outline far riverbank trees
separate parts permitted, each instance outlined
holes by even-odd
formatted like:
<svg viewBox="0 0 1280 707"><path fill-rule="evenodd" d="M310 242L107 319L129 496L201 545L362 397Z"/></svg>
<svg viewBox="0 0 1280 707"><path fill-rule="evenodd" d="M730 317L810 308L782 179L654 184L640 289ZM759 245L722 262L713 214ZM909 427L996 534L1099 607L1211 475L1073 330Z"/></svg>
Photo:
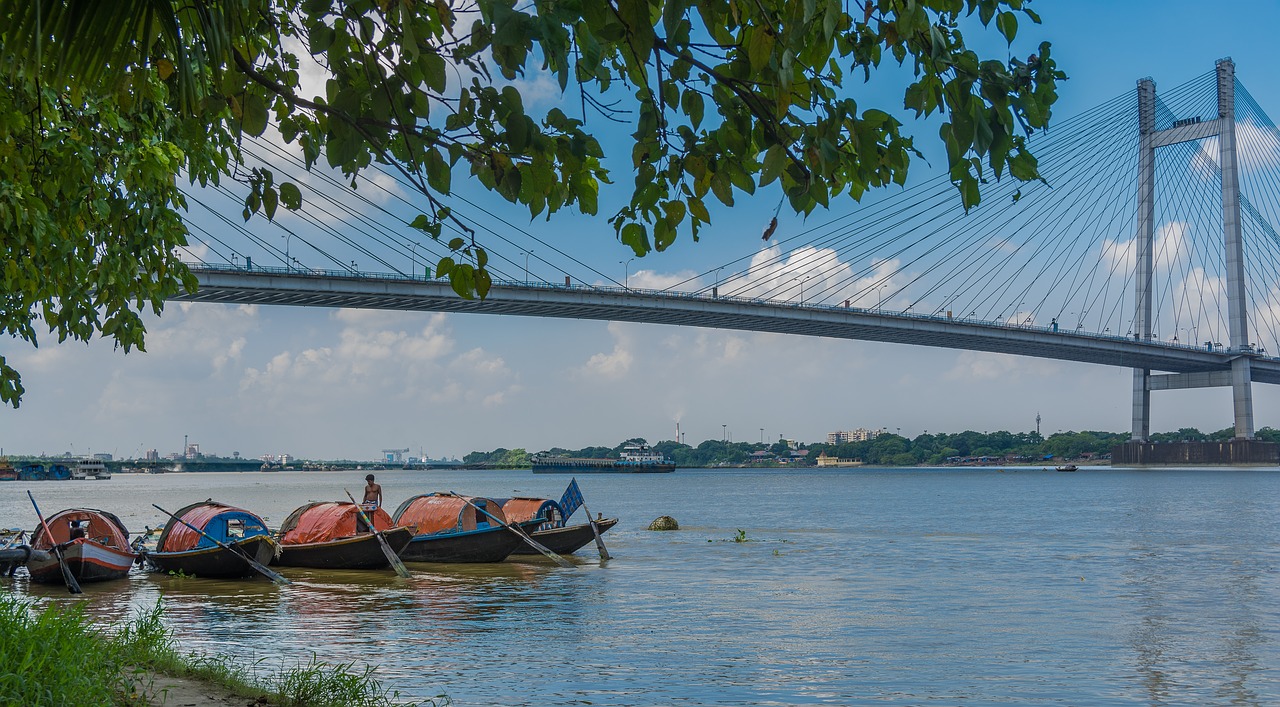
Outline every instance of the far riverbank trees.
<svg viewBox="0 0 1280 707"><path fill-rule="evenodd" d="M1103 431L1057 432L1045 437L1036 432L966 432L922 434L912 439L888 432L866 441L835 445L822 443L800 444L794 450L784 442L761 443L708 440L693 446L668 440L655 443L651 447L686 468L737 466L815 466L820 454L843 459L858 459L871 466L936 466L954 463L953 459L986 458L1033 464L1050 460L1072 460L1109 455L1112 447L1127 441L1129 434ZM525 450L500 448L491 452L472 452L462 459L467 464L507 468L528 468L531 455ZM593 446L572 450L556 447L542 453L572 457L617 459L628 444L647 443L643 438L632 438L613 447ZM1206 433L1194 428L1183 428L1176 431L1152 434L1151 439L1156 442L1229 440L1233 435L1233 427ZM1280 430L1265 427L1257 431L1258 440L1280 442ZM803 455L792 455L792 451L803 451Z"/></svg>

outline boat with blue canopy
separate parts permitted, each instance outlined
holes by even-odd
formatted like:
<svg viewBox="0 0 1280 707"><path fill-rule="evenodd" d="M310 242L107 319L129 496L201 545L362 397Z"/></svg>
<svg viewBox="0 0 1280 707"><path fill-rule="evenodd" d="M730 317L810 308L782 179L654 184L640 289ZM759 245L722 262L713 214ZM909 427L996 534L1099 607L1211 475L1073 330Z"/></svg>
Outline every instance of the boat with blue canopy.
<svg viewBox="0 0 1280 707"><path fill-rule="evenodd" d="M177 511L164 527L154 549L140 548L145 560L155 568L163 571L210 578L238 578L256 576L257 572L247 558L265 566L280 548L262 518L244 509L209 500L187 506Z"/></svg>

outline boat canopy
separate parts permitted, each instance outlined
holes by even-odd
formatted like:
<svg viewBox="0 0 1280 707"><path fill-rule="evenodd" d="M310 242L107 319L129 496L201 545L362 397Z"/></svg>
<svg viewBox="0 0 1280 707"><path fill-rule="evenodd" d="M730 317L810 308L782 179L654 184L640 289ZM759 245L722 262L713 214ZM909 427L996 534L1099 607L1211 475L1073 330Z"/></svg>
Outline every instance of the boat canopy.
<svg viewBox="0 0 1280 707"><path fill-rule="evenodd" d="M83 536L100 544L120 548L129 548L128 531L118 517L111 513L95 509L76 509L63 510L45 519L55 541L50 543L49 535L41 526L33 531L31 546L36 549L48 550L53 544L67 543L71 540L71 524L76 521L85 532Z"/></svg>
<svg viewBox="0 0 1280 707"><path fill-rule="evenodd" d="M359 513L356 504L348 502L313 502L297 509L288 516L280 528L280 540L283 545L292 545L333 541L357 535ZM365 513L370 515L375 528L380 531L385 531L393 528L391 517L380 508L371 512L366 509Z"/></svg>
<svg viewBox="0 0 1280 707"><path fill-rule="evenodd" d="M497 523L456 496L432 493L412 497L400 505L394 516L394 522L398 525L416 527L415 534L423 535L463 532L496 527ZM499 503L492 499L481 497L465 497L472 503L497 517L503 525L508 521Z"/></svg>
<svg viewBox="0 0 1280 707"><path fill-rule="evenodd" d="M536 529L543 530L564 527L566 518L561 506L553 500L536 498L518 497L507 499L494 499L501 507L509 522L522 523L540 518L546 521Z"/></svg>
<svg viewBox="0 0 1280 707"><path fill-rule="evenodd" d="M175 515L191 525L202 530L209 536L223 543L229 543L260 535L270 535L265 523L259 516L239 508L211 501L205 501L182 508ZM171 518L164 528L157 545L156 552L178 552L215 547L217 543Z"/></svg>

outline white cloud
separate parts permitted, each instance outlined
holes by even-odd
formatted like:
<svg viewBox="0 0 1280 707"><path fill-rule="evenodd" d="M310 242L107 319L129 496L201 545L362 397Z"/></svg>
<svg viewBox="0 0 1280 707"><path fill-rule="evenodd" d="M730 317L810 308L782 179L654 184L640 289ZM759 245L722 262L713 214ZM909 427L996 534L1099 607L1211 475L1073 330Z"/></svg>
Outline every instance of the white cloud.
<svg viewBox="0 0 1280 707"><path fill-rule="evenodd" d="M1152 256L1154 268L1158 271L1170 271L1188 256L1188 238L1190 225L1181 221L1170 221L1159 226L1155 231ZM1100 262L1113 275L1127 276L1134 271L1136 260L1136 238L1122 240L1103 239Z"/></svg>

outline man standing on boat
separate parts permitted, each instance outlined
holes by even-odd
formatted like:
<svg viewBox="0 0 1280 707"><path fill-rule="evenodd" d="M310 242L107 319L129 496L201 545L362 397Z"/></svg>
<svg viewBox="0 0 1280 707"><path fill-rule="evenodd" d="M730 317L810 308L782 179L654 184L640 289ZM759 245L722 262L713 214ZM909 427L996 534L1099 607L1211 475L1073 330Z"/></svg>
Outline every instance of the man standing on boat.
<svg viewBox="0 0 1280 707"><path fill-rule="evenodd" d="M382 490L380 485L375 482L375 476L369 473L365 478L367 482L364 491L363 499L361 506L365 513L371 517L372 513L380 507L382 502ZM363 527L364 523L358 520L358 524L360 532L373 532L372 528Z"/></svg>

